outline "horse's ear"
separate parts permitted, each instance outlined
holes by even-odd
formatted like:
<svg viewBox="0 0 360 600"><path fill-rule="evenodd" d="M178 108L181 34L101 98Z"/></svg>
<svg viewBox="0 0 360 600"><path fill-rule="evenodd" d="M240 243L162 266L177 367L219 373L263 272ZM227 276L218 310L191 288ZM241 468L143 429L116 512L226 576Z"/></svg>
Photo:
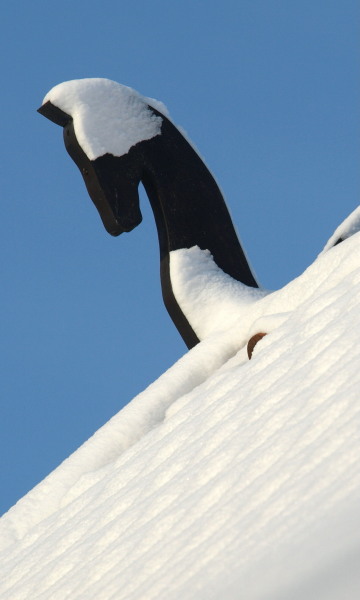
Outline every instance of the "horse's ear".
<svg viewBox="0 0 360 600"><path fill-rule="evenodd" d="M49 101L45 102L37 111L38 112L56 124L60 126L65 127L72 119L72 117L53 104Z"/></svg>

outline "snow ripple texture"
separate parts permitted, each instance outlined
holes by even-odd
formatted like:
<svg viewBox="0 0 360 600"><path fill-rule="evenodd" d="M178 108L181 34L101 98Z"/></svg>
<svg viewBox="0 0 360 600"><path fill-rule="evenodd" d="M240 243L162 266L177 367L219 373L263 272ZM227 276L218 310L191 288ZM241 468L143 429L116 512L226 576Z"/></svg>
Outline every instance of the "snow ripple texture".
<svg viewBox="0 0 360 600"><path fill-rule="evenodd" d="M283 289L259 300L256 310L231 321L231 327L210 335L132 402L0 520L0 536L4 549L1 555L0 598L5 599L97 599L108 600L195 599L259 600L338 599L354 600L359 597L360 515L360 368L360 274L358 233L320 256L303 275ZM247 359L245 345L249 335L259 324L268 325L269 334L256 345L251 362Z"/></svg>

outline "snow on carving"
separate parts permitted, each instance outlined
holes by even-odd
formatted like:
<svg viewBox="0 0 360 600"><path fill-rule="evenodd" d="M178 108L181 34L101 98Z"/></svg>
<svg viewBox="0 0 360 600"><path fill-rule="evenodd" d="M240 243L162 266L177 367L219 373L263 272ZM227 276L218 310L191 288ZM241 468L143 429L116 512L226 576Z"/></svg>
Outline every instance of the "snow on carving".
<svg viewBox="0 0 360 600"><path fill-rule="evenodd" d="M141 141L149 139L160 134L162 120L148 109L148 105L164 109L164 105L152 99L143 97L131 88L107 79L97 78L74 80L62 83L51 89L46 95L43 101L42 106L49 102L71 116L74 122L75 131L79 143L91 161L107 153L119 156L126 154L132 146Z"/></svg>
<svg viewBox="0 0 360 600"><path fill-rule="evenodd" d="M130 231L141 222L137 185L142 181L153 210L158 232L160 251L161 281L164 301L170 315L188 347L191 348L208 334L210 328L202 327L194 317L194 304L189 301L173 266L177 259L171 254L196 247L210 253L218 270L234 282L240 282L239 290L242 297L262 297L264 292L254 293L246 288L257 289L258 285L241 246L219 187L203 161L185 137L159 109L162 105L148 100L129 88L101 79L66 82L55 87L45 97L39 112L64 127L64 139L67 150L81 171L90 196L97 208L107 231L113 235Z"/></svg>

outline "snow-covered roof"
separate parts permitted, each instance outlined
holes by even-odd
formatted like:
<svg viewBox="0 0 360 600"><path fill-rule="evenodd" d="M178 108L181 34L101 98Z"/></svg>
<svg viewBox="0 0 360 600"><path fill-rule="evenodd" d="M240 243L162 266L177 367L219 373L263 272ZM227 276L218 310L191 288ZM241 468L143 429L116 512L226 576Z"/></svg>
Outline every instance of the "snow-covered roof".
<svg viewBox="0 0 360 600"><path fill-rule="evenodd" d="M207 599L354 599L359 597L360 519L360 360L360 297L359 232L324 253L300 277L277 292L258 299L245 324L243 310L232 316L228 327L217 328L113 418L0 520L1 565L0 590L1 599L59 599ZM269 333L256 346L249 362L245 346L249 336L261 330ZM236 300L233 296L231 310L236 312ZM356 215L344 231L350 231Z"/></svg>

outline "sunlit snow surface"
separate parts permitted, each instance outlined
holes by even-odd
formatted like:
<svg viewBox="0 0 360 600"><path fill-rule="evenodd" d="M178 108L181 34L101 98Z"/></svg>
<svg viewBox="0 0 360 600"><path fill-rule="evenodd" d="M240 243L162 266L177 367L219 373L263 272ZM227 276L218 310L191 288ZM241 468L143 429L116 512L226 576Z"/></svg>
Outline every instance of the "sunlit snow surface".
<svg viewBox="0 0 360 600"><path fill-rule="evenodd" d="M344 240L351 236L360 231L360 206L358 206L348 217L336 230L333 235L329 240L324 248L323 252L325 252L331 247L335 244L339 242L339 240Z"/></svg>
<svg viewBox="0 0 360 600"><path fill-rule="evenodd" d="M216 327L207 327L205 339L111 420L0 520L1 560L0 599L97 599L108 600L181 599L272 600L324 599L358 600L360 591L360 345L360 233L322 254L304 274L279 291L245 303L243 290L225 289L209 255L193 249L194 267L204 274L208 262L212 294L199 297L204 314L211 314L214 295L219 299L222 319L213 312ZM256 345L251 362L244 347L251 333L262 330L270 333Z"/></svg>

